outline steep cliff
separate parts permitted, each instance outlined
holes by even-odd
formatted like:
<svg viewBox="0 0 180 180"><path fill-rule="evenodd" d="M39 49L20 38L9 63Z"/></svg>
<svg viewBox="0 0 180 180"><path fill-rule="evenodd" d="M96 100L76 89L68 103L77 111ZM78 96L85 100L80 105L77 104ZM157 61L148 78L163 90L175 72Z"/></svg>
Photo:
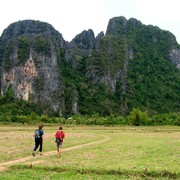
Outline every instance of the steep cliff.
<svg viewBox="0 0 180 180"><path fill-rule="evenodd" d="M78 114L91 114L98 113L102 115L117 114L126 114L134 107L138 107L147 110L151 113L160 113L180 110L179 100L180 102L180 72L179 68L180 64L180 46L176 41L174 35L167 31L162 30L154 26L145 26L139 21L133 18L128 20L124 17L116 17L109 20L106 33L101 32L95 38L94 33L91 29L83 31L79 34L70 42L65 42L61 34L55 30L52 26L46 23L31 20L21 21L11 24L3 33L0 39L1 90L2 95L9 89L13 89L16 97L24 99L31 102L37 103L42 106L45 112L57 112L61 115Z"/></svg>
<svg viewBox="0 0 180 180"><path fill-rule="evenodd" d="M92 82L98 86L101 84L106 86L106 92L110 92L105 96L112 96L111 99L102 98L101 101L109 107L102 107L110 111L114 111L121 113L126 113L133 107L143 107L150 112L153 111L162 112L166 112L174 108L174 110L179 111L180 107L177 102L180 100L179 86L180 80L180 73L178 69L180 60L180 47L176 41L174 35L167 31L164 31L156 27L150 25L146 26L139 21L133 18L128 20L123 17L116 17L111 19L110 19L105 36L100 40L98 48L92 51L91 56L87 59L86 75ZM163 106L163 101L167 105Z"/></svg>
<svg viewBox="0 0 180 180"><path fill-rule="evenodd" d="M61 79L60 62L63 57L63 53L65 46L65 42L61 34L54 29L51 25L42 22L30 20L26 20L24 21L20 21L12 24L6 29L4 31L1 38L2 51L1 52L2 61L1 68L1 94L3 94L10 88L12 88L14 92L16 97L21 98L28 101L38 103L48 112L57 111L61 114L64 109L64 102L62 97L63 93L63 84Z"/></svg>

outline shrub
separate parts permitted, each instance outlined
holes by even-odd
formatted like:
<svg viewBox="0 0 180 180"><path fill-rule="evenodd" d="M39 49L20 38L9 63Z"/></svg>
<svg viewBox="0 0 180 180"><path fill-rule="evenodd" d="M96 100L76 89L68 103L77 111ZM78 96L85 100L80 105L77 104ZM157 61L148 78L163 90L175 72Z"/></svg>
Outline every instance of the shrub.
<svg viewBox="0 0 180 180"><path fill-rule="evenodd" d="M148 123L148 118L147 113L142 111L138 108L133 108L128 117L129 124L137 126L142 125L147 125Z"/></svg>

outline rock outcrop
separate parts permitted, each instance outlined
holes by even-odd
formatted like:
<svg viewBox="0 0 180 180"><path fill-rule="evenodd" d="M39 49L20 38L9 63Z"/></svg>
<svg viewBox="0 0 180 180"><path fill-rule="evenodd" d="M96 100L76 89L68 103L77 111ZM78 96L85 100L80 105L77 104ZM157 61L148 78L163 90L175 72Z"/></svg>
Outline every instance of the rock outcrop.
<svg viewBox="0 0 180 180"><path fill-rule="evenodd" d="M180 49L177 49L175 48L171 50L169 55L171 60L172 60L172 64L173 62L180 70Z"/></svg>
<svg viewBox="0 0 180 180"><path fill-rule="evenodd" d="M98 113L103 115L116 114L126 114L134 107L141 107L149 111L162 112L169 110L179 111L179 99L180 95L178 89L180 61L180 46L176 41L174 35L157 27L151 25L145 26L139 21L133 18L128 20L124 17L116 17L109 20L106 33L100 32L95 38L93 30L84 30L73 38L71 42L66 42L63 38L61 34L50 25L44 22L29 20L21 21L11 24L4 31L0 39L0 65L1 75L0 82L1 96L11 88L14 92L15 96L22 99L39 104L47 114L55 112L60 115L79 114L93 114ZM158 106L166 101L164 108Z"/></svg>
<svg viewBox="0 0 180 180"><path fill-rule="evenodd" d="M3 33L1 39L3 48L3 55L1 70L2 68L1 89L1 94L4 94L10 86L13 90L15 92L15 96L31 102L39 103L42 106L48 111L58 111L61 115L64 108L64 102L62 97L63 91L63 84L61 80L60 66L58 65L61 60L59 54L59 50L64 50L65 46L65 42L61 34L54 29L51 25L38 21L26 20L11 24Z"/></svg>

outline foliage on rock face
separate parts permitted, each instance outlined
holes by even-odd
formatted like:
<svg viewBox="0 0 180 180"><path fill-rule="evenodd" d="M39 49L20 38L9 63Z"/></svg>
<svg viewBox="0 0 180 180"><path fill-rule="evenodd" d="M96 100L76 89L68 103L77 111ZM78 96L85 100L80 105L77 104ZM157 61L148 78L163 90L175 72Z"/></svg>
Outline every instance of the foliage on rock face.
<svg viewBox="0 0 180 180"><path fill-rule="evenodd" d="M87 66L87 74L90 73L94 72L93 76L94 75L96 77L100 77L104 76L109 73L110 76L114 77L118 71L122 69L124 64L124 62L126 59L125 55L126 53L126 45L123 39L117 39L116 37L112 36L106 36L101 39L100 44L98 50L92 52L92 54L90 58L89 59ZM95 77L94 80L95 81L96 81Z"/></svg>
<svg viewBox="0 0 180 180"><path fill-rule="evenodd" d="M10 65L12 65L12 57L13 56L17 48L18 51L17 51L19 62L15 62L16 64L25 62L28 56L29 56L29 52L30 48L34 48L38 53L42 53L48 56L50 55L50 41L53 41L53 39L49 39L50 36L58 36L58 34L61 39L61 35L57 33L55 29L49 24L43 22L31 20L23 20L25 21L21 21L14 23L10 24L10 26L6 29L4 31L1 38L0 43L0 57L5 69L8 70Z"/></svg>
<svg viewBox="0 0 180 180"><path fill-rule="evenodd" d="M2 65L2 66L5 70L9 70L10 66L11 68L12 60L11 55L13 54L14 46L14 41L13 40L9 41L5 49L4 48L2 43L1 46L1 50L2 48L1 53L2 61L1 59Z"/></svg>
<svg viewBox="0 0 180 180"><path fill-rule="evenodd" d="M145 107L150 113L154 111L160 113L173 111L178 112L180 108L178 101L179 101L180 93L178 89L180 88L179 83L180 85L180 74L179 70L172 66L169 61L163 59L159 59L155 57L150 58L146 58L146 62L142 59L136 59L136 62L132 62L130 66L129 74L129 78L128 85L131 93L129 95L129 107ZM144 65L142 68L142 63ZM141 73L136 72L142 72Z"/></svg>
<svg viewBox="0 0 180 180"><path fill-rule="evenodd" d="M169 49L174 46L174 48L177 44L173 36L169 32L160 30L159 28L143 26L137 30L136 34L131 36L130 41L133 37L135 44L131 47L136 47L136 52L133 60L130 61L129 65L128 78L129 96L128 105L130 108L137 107L143 107L147 109L149 113L157 113L170 112L174 111L177 112L180 110L180 106L178 102L180 101L180 91L178 90L180 87L180 71L172 63L168 57Z"/></svg>
<svg viewBox="0 0 180 180"><path fill-rule="evenodd" d="M36 52L37 51L39 53L45 54L46 56L50 56L50 45L47 39L42 37L36 37L34 40L34 46L33 46Z"/></svg>
<svg viewBox="0 0 180 180"><path fill-rule="evenodd" d="M106 35L97 40L93 37L93 39L84 32L85 36L79 36L81 39L76 38L76 43L72 42L66 44L66 46L60 46L61 43L58 35L45 23L32 21L30 22L26 21L19 24L19 31L13 31L13 27L7 29L3 37L4 39L0 46L0 62L2 62L2 67L7 71L11 66L13 61L12 56L17 47L18 59L18 63L23 63L29 55L30 47L39 57L43 56L50 57L53 50L54 61L56 58L60 76L61 88L60 93L65 104L65 108L63 112L63 116L67 116L76 114L86 115L90 116L96 114L100 116L108 116L108 120L105 120L107 124L111 121L116 118L115 114L122 115L128 115L131 111L135 112L137 116L133 123L135 125L142 124L138 122L141 117L143 111L147 112L150 115L161 113L179 112L180 108L180 71L171 61L169 57L170 50L174 48L179 48L174 36L170 33L153 26L146 26L134 19L127 20L119 17L113 19L113 24L109 23L108 29ZM42 77L37 77L33 84L38 92L42 92L45 81ZM101 122L101 120L97 121L93 117L92 121L87 123L94 123ZM77 104L77 111L73 111L73 104ZM16 39L8 39L11 37L16 37ZM35 59L36 66L39 61ZM48 77L54 77L50 73ZM138 107L143 110L142 112ZM37 94L39 97L41 94ZM125 119L123 122L127 122Z"/></svg>
<svg viewBox="0 0 180 180"><path fill-rule="evenodd" d="M19 63L22 63L26 61L29 56L30 43L30 39L28 37L24 36L25 37L20 37L18 40L18 55Z"/></svg>
<svg viewBox="0 0 180 180"><path fill-rule="evenodd" d="M96 54L92 54L90 64L92 81L105 78L106 69L124 71L125 65L122 70L120 65L123 61L120 60L122 55L122 60L127 61L127 74L122 72L121 77L125 76L122 78L112 79L116 81L116 92L114 96L114 101L119 107L119 111L115 110L115 112L123 113L123 108L127 107L129 112L134 107L140 107L147 110L150 114L156 113L171 112L173 111L178 112L180 109L179 100L180 102L180 71L171 61L169 57L169 52L172 47L176 48L178 45L173 35L156 27L143 25L136 20L129 20L129 21L117 17L109 28L107 34L104 38L113 37L113 41L109 39L103 46L103 38L101 41L103 47L98 49ZM112 41L114 45L118 43L117 49L115 46L109 51L109 45ZM108 53L111 64L107 65L107 60L106 59ZM113 59L118 59L114 64ZM129 56L131 52L131 59ZM122 52L123 48L125 52ZM124 93L123 90L123 85L124 87ZM114 50L116 49L118 53Z"/></svg>

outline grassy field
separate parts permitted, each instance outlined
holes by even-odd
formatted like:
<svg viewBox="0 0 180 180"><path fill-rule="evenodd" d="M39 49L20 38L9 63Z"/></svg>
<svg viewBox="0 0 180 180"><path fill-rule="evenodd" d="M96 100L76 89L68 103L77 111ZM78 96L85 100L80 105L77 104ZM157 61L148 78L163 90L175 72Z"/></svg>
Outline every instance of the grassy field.
<svg viewBox="0 0 180 180"><path fill-rule="evenodd" d="M44 129L45 133L44 146L44 155L33 157L31 155L34 144L33 133L36 126L4 125L0 125L0 176L0 180L9 179L26 179L73 179L75 180L80 179L84 180L89 179L141 179L180 179L180 127L176 126L150 127L123 127L87 126L69 126L63 127L66 135L61 158L57 158L56 147L54 140L54 135L58 126L45 126ZM24 157L24 162L12 162L10 166L4 163L15 160L23 160Z"/></svg>

